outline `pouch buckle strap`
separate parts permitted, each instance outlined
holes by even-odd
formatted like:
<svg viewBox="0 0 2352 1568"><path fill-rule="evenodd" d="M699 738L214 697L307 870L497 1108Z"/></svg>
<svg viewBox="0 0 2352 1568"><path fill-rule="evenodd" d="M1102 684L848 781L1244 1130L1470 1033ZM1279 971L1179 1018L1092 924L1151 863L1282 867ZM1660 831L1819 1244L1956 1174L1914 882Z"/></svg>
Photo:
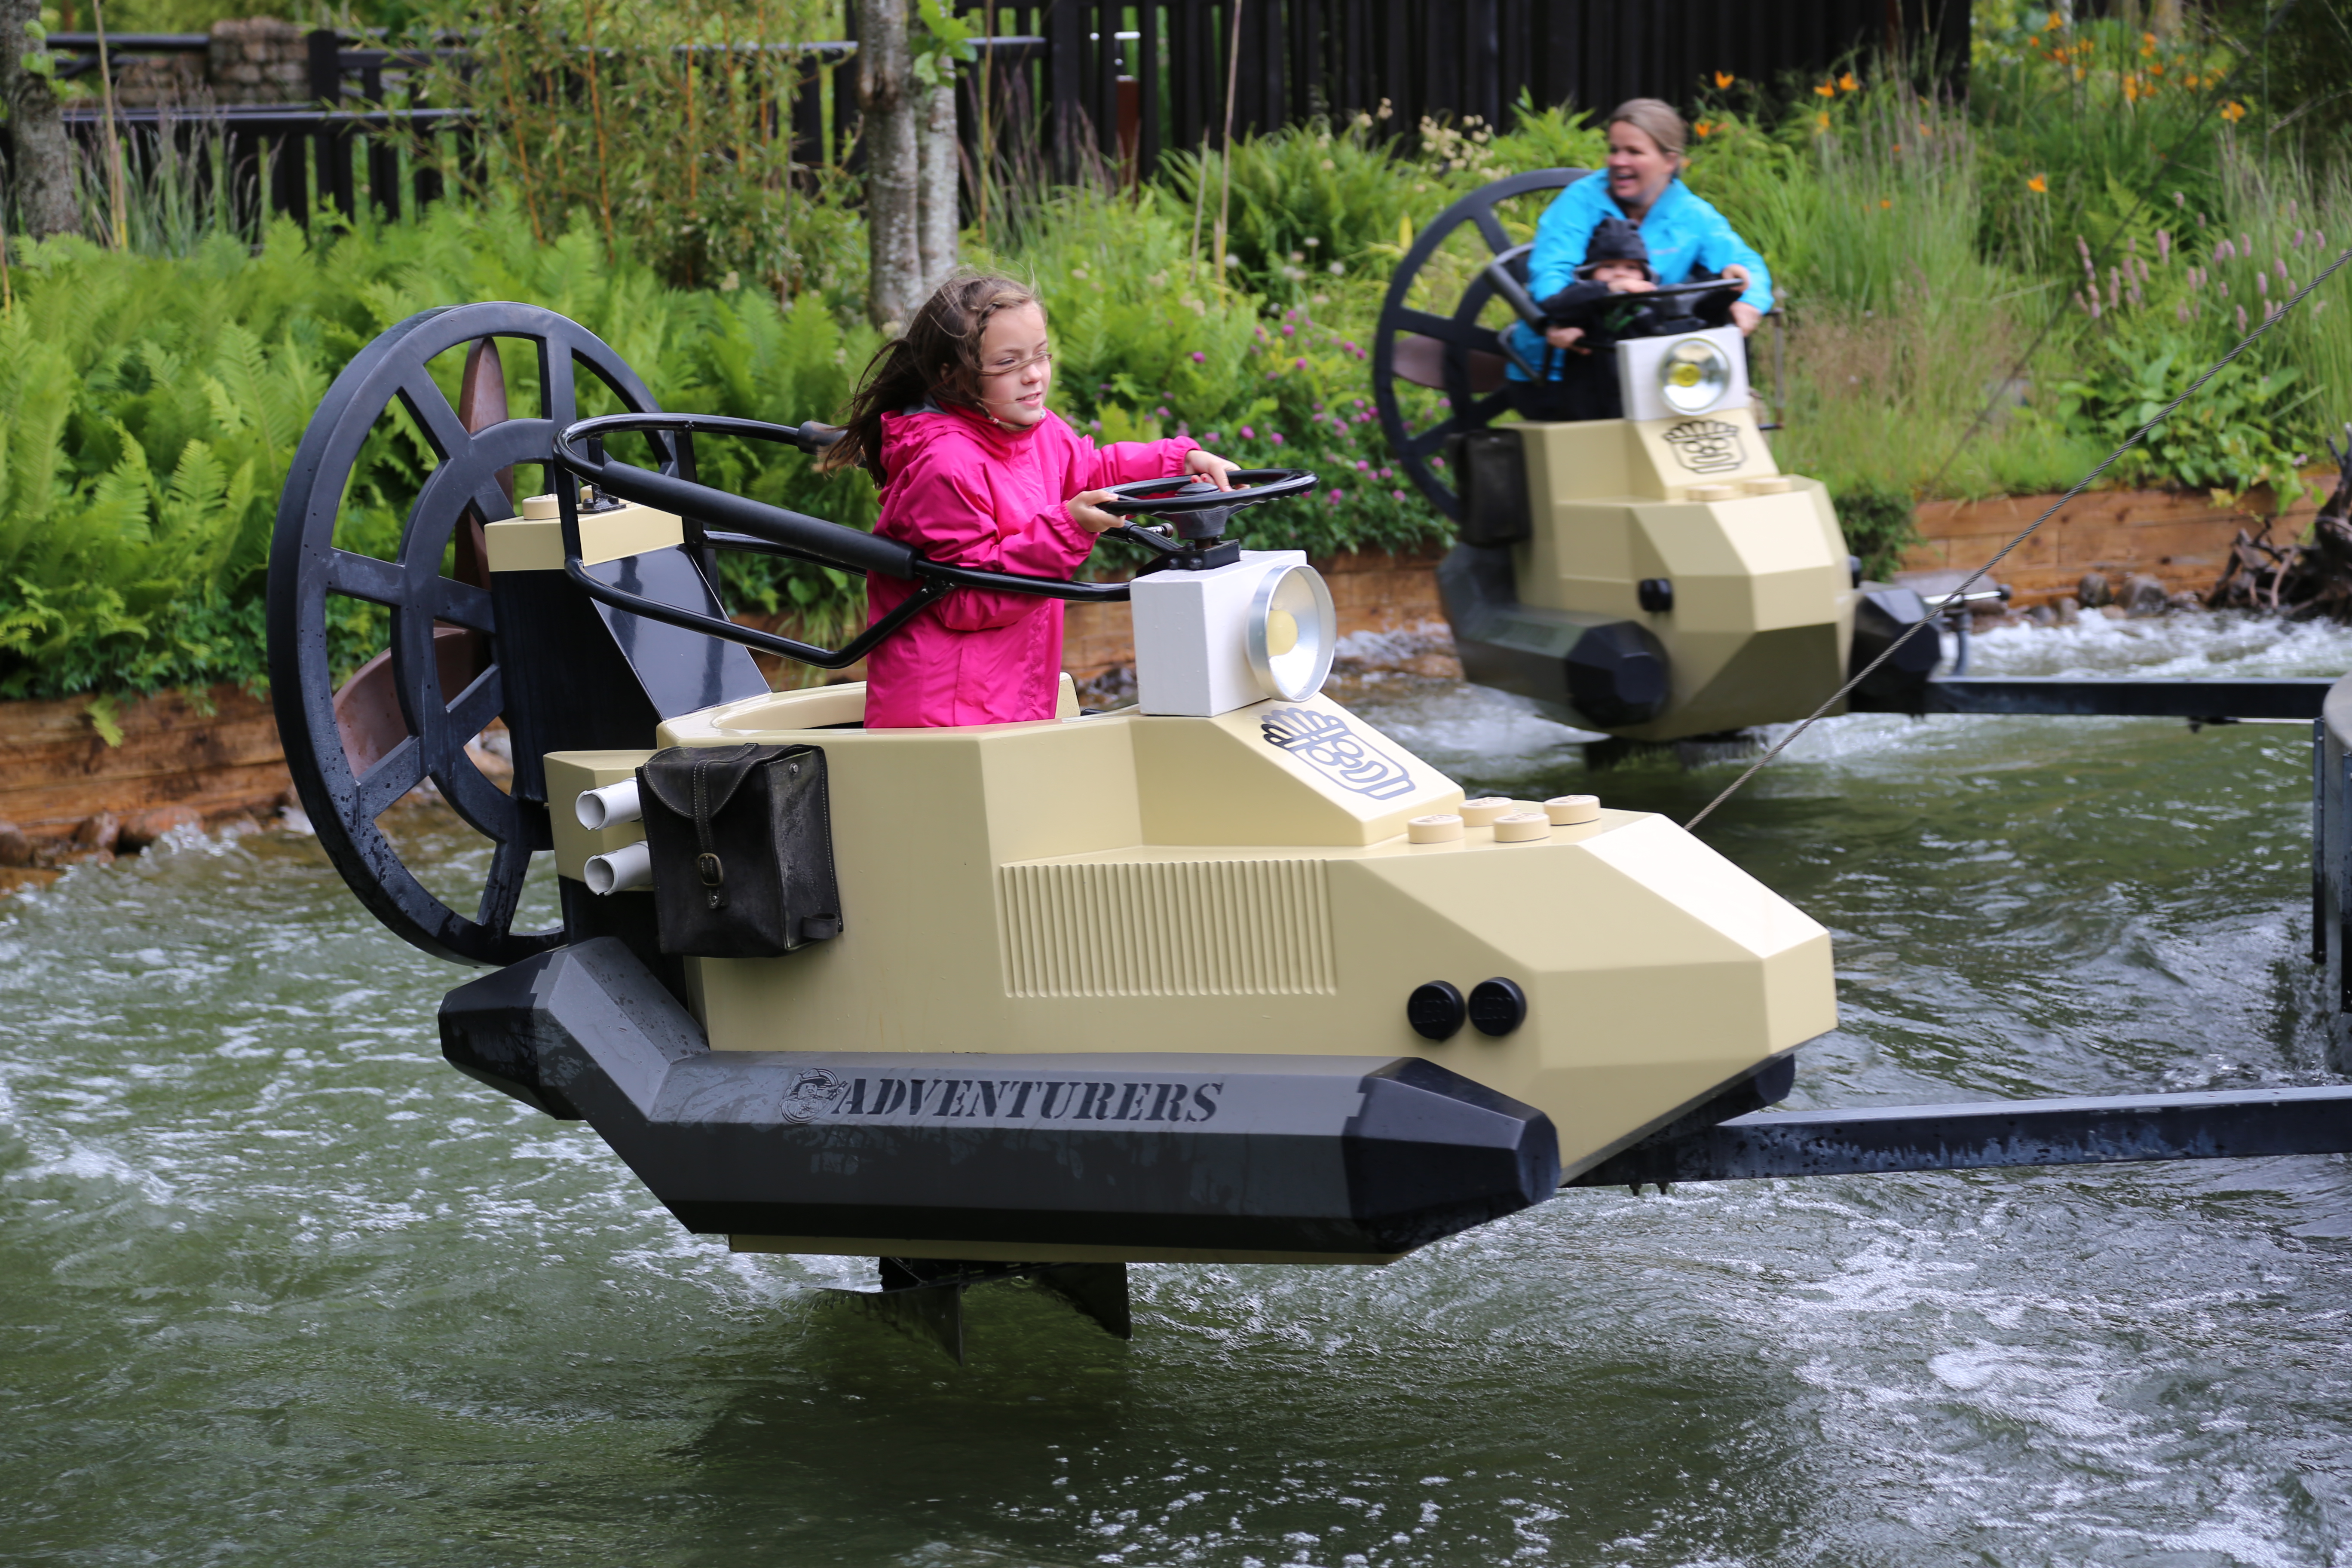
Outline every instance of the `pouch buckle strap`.
<svg viewBox="0 0 2352 1568"><path fill-rule="evenodd" d="M692 773L692 815L699 849L697 860L698 874L706 892L707 907L714 911L726 906L723 863L715 849L706 773L712 758L707 754L697 758Z"/></svg>

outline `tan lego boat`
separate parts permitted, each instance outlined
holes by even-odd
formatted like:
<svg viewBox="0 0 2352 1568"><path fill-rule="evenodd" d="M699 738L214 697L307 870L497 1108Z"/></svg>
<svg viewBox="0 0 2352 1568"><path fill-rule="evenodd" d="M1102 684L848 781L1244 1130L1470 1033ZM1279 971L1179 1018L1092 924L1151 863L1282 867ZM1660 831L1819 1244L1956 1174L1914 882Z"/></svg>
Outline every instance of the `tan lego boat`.
<svg viewBox="0 0 2352 1568"><path fill-rule="evenodd" d="M1328 591L1296 553L1243 552L1220 537L1233 510L1311 487L1313 475L1260 474L1239 498L1187 482L1128 488L1134 537L1163 560L1133 584L1049 584L934 565L900 545L692 483L691 439L824 440L825 432L656 414L628 369L577 325L525 306L466 306L403 322L343 372L308 432L279 517L271 596L276 701L307 809L352 889L403 937L496 972L450 993L441 1020L452 1063L552 1115L587 1119L686 1225L742 1248L877 1255L898 1286L1044 1268L1111 1321L1107 1268L1156 1259L1377 1263L1527 1205L1679 1117L1721 1120L1785 1093L1792 1049L1835 1022L1829 938L1819 926L1669 820L1589 800L1467 802L1449 779L1320 694L1337 635ZM865 731L862 686L770 691L751 647L838 668L894 627L827 650L728 622L709 562L716 549L760 549L918 581L917 604L971 587L1132 602L1141 698L1132 709L1052 720L973 729ZM394 562L339 546L335 513L358 444L394 399L443 447ZM453 909L409 874L374 818L425 778L498 847L476 908ZM392 606L392 647L339 692L328 677L325 606L339 593ZM510 418L488 392L499 339L522 339L542 356L543 418ZM514 930L523 872L551 851L562 897L559 927ZM512 789L488 784L466 743L497 717L513 740ZM568 384L583 371L611 385L631 415L575 424ZM463 351L471 368L457 410L442 399L425 366ZM607 460L600 440L629 430L655 442L654 465ZM548 495L509 504L500 471L539 463ZM753 932L769 887L790 917L777 937Z"/></svg>

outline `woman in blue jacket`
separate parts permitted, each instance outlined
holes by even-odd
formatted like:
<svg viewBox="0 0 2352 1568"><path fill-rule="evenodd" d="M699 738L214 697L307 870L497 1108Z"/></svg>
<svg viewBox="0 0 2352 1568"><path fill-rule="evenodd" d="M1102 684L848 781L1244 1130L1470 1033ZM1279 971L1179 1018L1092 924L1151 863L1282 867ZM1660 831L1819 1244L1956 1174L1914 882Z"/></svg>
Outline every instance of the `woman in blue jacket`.
<svg viewBox="0 0 2352 1568"><path fill-rule="evenodd" d="M1761 257L1737 234L1720 213L1681 183L1688 130L1673 107L1654 99L1633 99L1620 106L1610 118L1605 174L1581 178L1564 189L1540 217L1528 263L1528 293L1542 300L1574 283L1595 228L1606 218L1619 217L1637 226L1657 282L1669 285L1716 275L1742 284L1742 293L1729 308L1731 320L1744 334L1752 332L1773 303L1769 272ZM1579 350L1580 330L1555 326L1540 336L1524 322L1511 330L1520 357L1558 383L1573 361L1590 361ZM1533 417L1614 417L1616 411L1570 412L1558 408L1557 388L1525 386L1528 415ZM1508 374L1524 387L1528 376L1514 363Z"/></svg>

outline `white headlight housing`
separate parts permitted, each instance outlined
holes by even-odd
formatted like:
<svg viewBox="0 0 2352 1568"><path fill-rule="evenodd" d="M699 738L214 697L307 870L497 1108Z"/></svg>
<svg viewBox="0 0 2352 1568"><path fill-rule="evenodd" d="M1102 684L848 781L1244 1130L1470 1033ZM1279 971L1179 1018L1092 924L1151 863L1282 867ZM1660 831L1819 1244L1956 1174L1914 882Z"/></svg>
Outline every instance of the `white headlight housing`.
<svg viewBox="0 0 2352 1568"><path fill-rule="evenodd" d="M1253 674L1265 696L1300 701L1320 690L1328 677L1335 653L1337 616L1334 602L1327 584L1316 569L1303 564L1285 566L1267 572L1258 584L1245 625L1247 655Z"/></svg>
<svg viewBox="0 0 2352 1568"><path fill-rule="evenodd" d="M1625 417L1636 421L1686 417L1746 405L1748 395L1745 344L1737 328L1727 327L1670 337L1627 340L1617 346L1618 368Z"/></svg>
<svg viewBox="0 0 2352 1568"><path fill-rule="evenodd" d="M1659 363L1658 381L1661 397L1675 412L1695 414L1707 411L1720 402L1731 381L1729 362L1719 349L1702 339L1692 338L1676 342Z"/></svg>
<svg viewBox="0 0 2352 1568"><path fill-rule="evenodd" d="M1136 580L1131 592L1139 710L1148 714L1211 716L1270 699L1300 701L1319 690L1329 674L1338 638L1336 608L1328 586L1300 552L1244 552L1239 562L1206 571L1163 570Z"/></svg>

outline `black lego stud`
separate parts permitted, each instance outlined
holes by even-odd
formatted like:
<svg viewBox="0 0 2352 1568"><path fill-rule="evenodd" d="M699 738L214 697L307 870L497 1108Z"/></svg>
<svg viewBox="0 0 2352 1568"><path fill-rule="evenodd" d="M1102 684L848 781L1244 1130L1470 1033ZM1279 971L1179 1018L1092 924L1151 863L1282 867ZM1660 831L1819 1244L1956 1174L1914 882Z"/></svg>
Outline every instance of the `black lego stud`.
<svg viewBox="0 0 2352 1568"><path fill-rule="evenodd" d="M1642 579L1637 585L1637 599L1641 609L1646 613L1658 614L1672 612L1675 603L1674 584L1670 579L1661 578Z"/></svg>
<svg viewBox="0 0 2352 1568"><path fill-rule="evenodd" d="M1497 976L1480 983L1471 991L1467 1004L1470 1021L1481 1032L1493 1037L1510 1034L1524 1022L1528 1008L1526 994L1517 983Z"/></svg>
<svg viewBox="0 0 2352 1568"><path fill-rule="evenodd" d="M1433 981L1416 987L1409 997L1406 1009L1408 1021L1416 1033L1432 1041L1442 1042L1451 1037L1462 1028L1468 1010L1461 990L1446 981Z"/></svg>

